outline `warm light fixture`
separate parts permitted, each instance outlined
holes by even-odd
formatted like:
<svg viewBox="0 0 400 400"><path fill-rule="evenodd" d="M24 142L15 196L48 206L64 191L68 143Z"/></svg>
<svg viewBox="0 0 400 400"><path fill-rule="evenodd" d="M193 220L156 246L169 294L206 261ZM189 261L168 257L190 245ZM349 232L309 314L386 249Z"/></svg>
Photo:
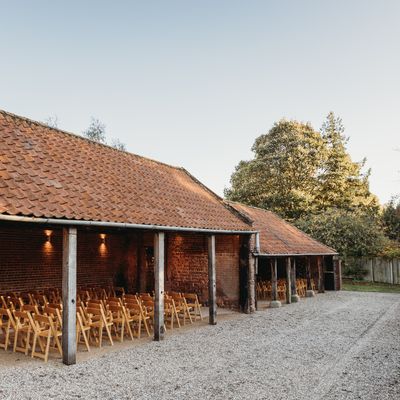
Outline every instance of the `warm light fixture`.
<svg viewBox="0 0 400 400"><path fill-rule="evenodd" d="M52 231L50 230L45 230L45 234L47 239L47 242L50 242L51 240Z"/></svg>
<svg viewBox="0 0 400 400"><path fill-rule="evenodd" d="M102 241L102 244L106 244L105 243L106 234L100 234L100 237Z"/></svg>

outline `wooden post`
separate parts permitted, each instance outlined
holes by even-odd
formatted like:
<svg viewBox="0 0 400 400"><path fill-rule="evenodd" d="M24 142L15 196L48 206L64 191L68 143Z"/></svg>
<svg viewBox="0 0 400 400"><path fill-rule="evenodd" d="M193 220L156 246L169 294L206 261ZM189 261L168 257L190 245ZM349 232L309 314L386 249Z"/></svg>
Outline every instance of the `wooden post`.
<svg viewBox="0 0 400 400"><path fill-rule="evenodd" d="M295 258L292 258L291 263L291 294L292 296L297 295L296 278L296 263Z"/></svg>
<svg viewBox="0 0 400 400"><path fill-rule="evenodd" d="M318 256L317 260L318 266L318 275L319 279L318 290L319 293L323 293L325 292L324 285L324 261L323 256Z"/></svg>
<svg viewBox="0 0 400 400"><path fill-rule="evenodd" d="M260 246L260 236L258 232L255 235L255 242L254 253L253 257L255 258L254 261L254 281L253 285L254 289L255 307L256 312L258 309L258 303L257 292L256 288L258 275L259 260Z"/></svg>
<svg viewBox="0 0 400 400"><path fill-rule="evenodd" d="M342 280L341 263L341 259L339 258L336 260L337 264L336 273L337 275L335 281L337 285L335 288L337 289L335 290L341 290L342 288Z"/></svg>
<svg viewBox="0 0 400 400"><path fill-rule="evenodd" d="M208 266L209 288L209 325L216 325L217 310L216 293L216 262L215 239L215 235L208 236Z"/></svg>
<svg viewBox="0 0 400 400"><path fill-rule="evenodd" d="M315 295L315 293L313 289L312 290L312 285L311 278L312 280L311 269L311 257L306 257L306 280L307 284L306 297L314 297Z"/></svg>
<svg viewBox="0 0 400 400"><path fill-rule="evenodd" d="M256 308L256 298L255 281L256 283L255 274L255 267L256 259L253 254L251 250L251 236L249 236L248 245L248 301L246 313L251 313L255 312Z"/></svg>
<svg viewBox="0 0 400 400"><path fill-rule="evenodd" d="M155 259L154 262L155 290L155 296L154 323L154 340L157 341L164 339L164 273L165 245L164 247L165 239L165 232L156 232L154 238L154 255Z"/></svg>
<svg viewBox="0 0 400 400"><path fill-rule="evenodd" d="M293 257L291 261L291 301L294 302L298 302L300 301L300 297L297 293L297 288L296 283L297 285L296 274L296 259Z"/></svg>
<svg viewBox="0 0 400 400"><path fill-rule="evenodd" d="M76 364L76 352L77 348L76 339L76 281L77 259L77 229L73 227L63 228L63 254L62 277L63 318L62 335L63 364L70 365Z"/></svg>
<svg viewBox="0 0 400 400"><path fill-rule="evenodd" d="M287 257L286 260L286 302L287 304L291 304L291 262L290 257Z"/></svg>
<svg viewBox="0 0 400 400"><path fill-rule="evenodd" d="M312 290L311 277L311 259L310 257L306 257L306 276L307 286L307 290Z"/></svg>
<svg viewBox="0 0 400 400"><path fill-rule="evenodd" d="M271 301L270 307L273 308L277 308L281 306L281 303L278 299L277 277L277 262L278 264L277 258L275 258L270 260L271 266L271 298L272 296Z"/></svg>

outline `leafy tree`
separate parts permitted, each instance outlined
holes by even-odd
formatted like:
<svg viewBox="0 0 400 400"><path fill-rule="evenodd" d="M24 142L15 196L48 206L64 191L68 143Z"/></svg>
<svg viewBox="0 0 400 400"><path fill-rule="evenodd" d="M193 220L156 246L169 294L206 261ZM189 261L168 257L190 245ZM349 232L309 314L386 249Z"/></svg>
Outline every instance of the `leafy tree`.
<svg viewBox="0 0 400 400"><path fill-rule="evenodd" d="M254 159L249 161L241 161L237 167L231 178L231 188L225 190L226 198L265 208L271 209L288 218L293 219L313 209L314 196L313 192L318 182L318 173L325 154L324 142L319 132L317 132L308 124L283 119L275 124L268 133L257 138L252 148Z"/></svg>
<svg viewBox="0 0 400 400"><path fill-rule="evenodd" d="M126 148L126 145L119 140L120 139L115 138L113 139L112 140L110 146L118 150L124 151L128 150Z"/></svg>
<svg viewBox="0 0 400 400"><path fill-rule="evenodd" d="M400 197L395 198L394 196L390 201L383 209L382 217L382 221L386 235L392 240L400 242Z"/></svg>
<svg viewBox="0 0 400 400"><path fill-rule="evenodd" d="M305 124L295 121L282 120L275 124L268 133L257 138L252 148L254 155L253 160L240 162L231 177L231 188L225 190L225 195L228 199L272 210L288 219L296 219L307 214L326 210L332 207L349 210L363 209L377 213L379 205L375 196L370 193L368 184L369 172L361 173L366 161L359 163L353 162L346 149L347 140L344 134L344 128L340 119L330 112L320 132L315 131L310 124Z"/></svg>
<svg viewBox="0 0 400 400"><path fill-rule="evenodd" d="M318 214L311 214L303 217L295 222L298 227L314 238L336 249L344 258L349 257L372 256L376 255L383 251L388 242L382 231L380 224L376 217L360 212L353 212L345 210L331 209Z"/></svg>
<svg viewBox="0 0 400 400"><path fill-rule="evenodd" d="M99 119L92 117L91 122L89 126L83 133L85 137L93 141L104 144L108 144L107 142L106 127ZM111 140L110 146L114 148L122 151L126 151L126 145L116 138Z"/></svg>
<svg viewBox="0 0 400 400"><path fill-rule="evenodd" d="M99 119L92 117L91 118L91 122L88 128L84 131L83 130L83 135L87 138L91 140L99 143L106 144L106 132L105 130L106 126Z"/></svg>
<svg viewBox="0 0 400 400"><path fill-rule="evenodd" d="M359 162L353 162L347 151L346 146L348 139L344 134L344 127L341 118L335 116L334 112L330 112L322 126L321 132L326 148L326 158L323 163L321 172L319 176L316 196L315 200L318 205L318 208L323 210L331 207L335 207L345 209L373 209L377 212L379 205L377 198L370 193L368 179L370 175L370 169L365 173L361 172L365 165L366 159Z"/></svg>

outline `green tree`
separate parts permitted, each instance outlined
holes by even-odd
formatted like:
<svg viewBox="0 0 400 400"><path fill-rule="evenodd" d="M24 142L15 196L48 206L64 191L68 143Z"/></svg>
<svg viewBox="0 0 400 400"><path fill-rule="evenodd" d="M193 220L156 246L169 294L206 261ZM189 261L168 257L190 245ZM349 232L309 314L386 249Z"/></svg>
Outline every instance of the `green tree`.
<svg viewBox="0 0 400 400"><path fill-rule="evenodd" d="M296 219L304 215L334 208L369 211L373 214L377 213L379 206L377 198L369 192L369 171L363 174L362 170L365 164L365 160L359 163L353 162L346 148L347 139L344 135L344 129L341 119L330 113L320 132L315 131L310 124L305 124L295 121L282 120L275 124L268 133L257 138L252 148L255 157L251 160L240 162L231 177L231 187L225 190L225 195L228 199L272 210L288 219Z"/></svg>
<svg viewBox="0 0 400 400"><path fill-rule="evenodd" d="M252 148L254 159L240 162L231 178L231 188L225 190L225 196L229 199L273 210L286 218L295 219L314 208L314 196L313 192L318 183L318 174L325 155L324 143L320 133L316 131L308 124L283 119L275 124L268 133L257 138Z"/></svg>
<svg viewBox="0 0 400 400"><path fill-rule="evenodd" d="M383 209L382 218L382 223L386 234L390 239L395 241L400 242L400 197L393 197L390 201Z"/></svg>
<svg viewBox="0 0 400 400"><path fill-rule="evenodd" d="M295 222L299 228L314 238L336 249L344 258L349 257L374 256L383 251L388 242L376 217L360 212L354 212L345 210L331 209L321 213L304 216Z"/></svg>
<svg viewBox="0 0 400 400"><path fill-rule="evenodd" d="M321 131L322 136L326 149L326 158L323 163L317 188L315 200L319 209L324 210L333 207L345 209L364 209L377 211L379 206L377 198L370 193L368 180L370 175L370 169L363 174L362 170L365 166L366 158L360 162L353 162L346 148L348 139L344 134L345 130L341 118L335 116L334 112L330 112L322 126Z"/></svg>

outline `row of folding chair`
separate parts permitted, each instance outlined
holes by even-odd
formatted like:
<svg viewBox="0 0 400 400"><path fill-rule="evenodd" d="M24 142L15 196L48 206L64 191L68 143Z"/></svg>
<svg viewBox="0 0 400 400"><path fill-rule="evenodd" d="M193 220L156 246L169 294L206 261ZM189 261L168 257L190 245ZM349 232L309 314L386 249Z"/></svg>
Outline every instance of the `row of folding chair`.
<svg viewBox="0 0 400 400"><path fill-rule="evenodd" d="M21 352L28 356L30 351L31 356L41 358L47 363L50 348L51 344L62 355L62 351L60 342L61 332L61 315L59 310L46 305L41 311L37 305L24 304L17 309L4 307L0 309L0 347L7 351L10 346L14 352Z"/></svg>

